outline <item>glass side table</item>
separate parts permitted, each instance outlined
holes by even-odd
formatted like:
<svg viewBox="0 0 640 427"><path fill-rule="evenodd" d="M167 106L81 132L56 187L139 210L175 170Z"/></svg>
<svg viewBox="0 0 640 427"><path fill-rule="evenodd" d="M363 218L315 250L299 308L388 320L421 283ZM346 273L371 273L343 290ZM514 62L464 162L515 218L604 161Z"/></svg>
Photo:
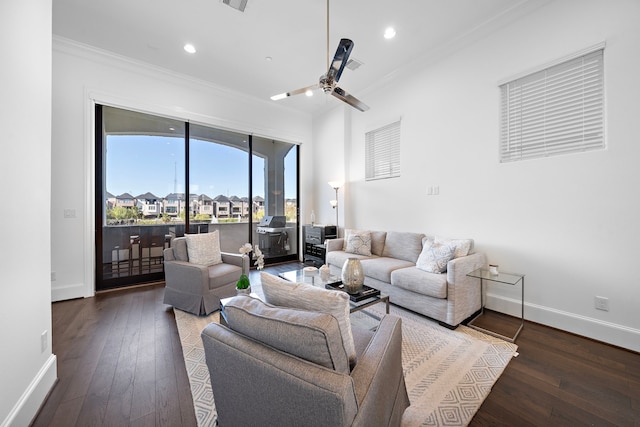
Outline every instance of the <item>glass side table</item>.
<svg viewBox="0 0 640 427"><path fill-rule="evenodd" d="M510 273L504 273L492 274L487 269L479 268L467 274L468 277L479 278L481 287L481 312L471 320L467 325L469 327L477 330L513 343L523 328L524 324L524 274ZM472 323L484 313L484 307L485 303L484 298L484 281L488 281L506 284L514 286L521 282L521 322L519 327L512 338L480 327Z"/></svg>

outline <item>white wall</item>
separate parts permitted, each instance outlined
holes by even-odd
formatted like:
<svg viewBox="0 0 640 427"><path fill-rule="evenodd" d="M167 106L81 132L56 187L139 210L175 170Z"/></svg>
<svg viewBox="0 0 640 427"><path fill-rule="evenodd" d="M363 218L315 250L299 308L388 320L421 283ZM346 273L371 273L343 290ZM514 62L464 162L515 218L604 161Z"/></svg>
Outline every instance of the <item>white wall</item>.
<svg viewBox="0 0 640 427"><path fill-rule="evenodd" d="M396 81L362 97L372 108L367 113L348 112L349 119L340 120L342 107L313 120L317 158L316 170L324 174L342 164L347 179L346 226L352 228L409 231L475 239L477 250L485 252L490 262L499 264L502 270L526 273L525 318L635 350L640 352L640 317L637 313L640 296L636 266L640 236L640 202L638 196L640 145L637 141L640 130L640 85L637 78L640 74L640 25L640 2L633 0L556 0L431 65L410 73L400 73ZM505 164L498 163L499 111L498 81L597 44L605 41L605 85L607 108L607 150ZM401 178L364 182L364 132L374 124L388 122L402 116ZM518 314L519 290L490 287L488 306L512 314ZM350 123L351 157L336 159L340 142L333 139L342 129L325 129ZM325 206L325 177L317 172L315 206ZM594 296L609 297L610 312L594 309ZM330 221L330 207L316 210L318 221ZM426 196L427 186L439 186L440 195ZM325 148L332 153L320 156Z"/></svg>
<svg viewBox="0 0 640 427"><path fill-rule="evenodd" d="M0 356L0 426L24 426L29 424L57 377L56 359L51 350L50 253L50 222L47 212L50 200L51 116L51 31L52 9L51 0L3 0L0 4L0 55L2 62L0 69L0 119L2 154L0 161L4 207L0 212L0 230L4 243L0 264L1 280L0 341L3 347ZM41 349L41 335L46 331L46 344Z"/></svg>
<svg viewBox="0 0 640 427"><path fill-rule="evenodd" d="M284 141L305 144L311 140L311 117L298 112L279 107L268 100L262 101L227 91L222 88L171 73L66 40L54 38L53 52L52 206L51 213L52 237L52 269L56 274L56 281L51 283L53 301L92 295L94 290L93 189L94 182L93 149L93 101L274 138ZM304 195L309 194L310 179L301 183L302 211L306 210ZM311 151L301 149L301 170L310 162ZM75 209L76 218L64 218L65 209Z"/></svg>
<svg viewBox="0 0 640 427"><path fill-rule="evenodd" d="M329 203L336 198L335 190L327 183L331 181L344 182L343 187L338 190L338 227L343 230L345 222L345 193L348 189L345 159L349 157L345 155L345 149L350 146L345 143L345 129L349 128L347 120L348 112L343 108L335 108L313 119L314 135L314 140L312 148L314 163L314 201L313 208L316 215L316 223L330 225L336 225L336 212ZM310 216L300 219L305 224L311 223Z"/></svg>

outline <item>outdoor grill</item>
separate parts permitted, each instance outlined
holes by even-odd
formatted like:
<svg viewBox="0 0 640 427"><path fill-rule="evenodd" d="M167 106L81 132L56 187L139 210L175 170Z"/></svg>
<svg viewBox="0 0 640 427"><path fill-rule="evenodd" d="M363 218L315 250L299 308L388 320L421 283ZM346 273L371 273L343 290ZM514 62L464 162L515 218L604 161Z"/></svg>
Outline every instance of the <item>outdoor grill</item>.
<svg viewBox="0 0 640 427"><path fill-rule="evenodd" d="M264 216L257 226L256 231L258 235L258 244L261 251L267 256L285 255L287 253L288 241L288 236L285 216Z"/></svg>

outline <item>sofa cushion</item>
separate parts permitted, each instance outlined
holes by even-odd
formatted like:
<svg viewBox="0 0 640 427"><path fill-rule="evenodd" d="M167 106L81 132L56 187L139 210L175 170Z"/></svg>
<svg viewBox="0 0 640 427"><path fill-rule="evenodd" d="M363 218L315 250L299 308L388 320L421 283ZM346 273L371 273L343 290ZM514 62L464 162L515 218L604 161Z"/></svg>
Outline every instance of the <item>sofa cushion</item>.
<svg viewBox="0 0 640 427"><path fill-rule="evenodd" d="M391 277L391 284L395 287L404 289L424 295L442 299L447 298L447 281L446 274L441 274L429 273L414 267L399 269L392 272Z"/></svg>
<svg viewBox="0 0 640 427"><path fill-rule="evenodd" d="M383 282L390 283L391 281L391 273L395 270L412 266L415 266L411 262L399 259L384 257L375 257L361 260L361 264L365 275L365 282L367 277L369 277Z"/></svg>
<svg viewBox="0 0 640 427"><path fill-rule="evenodd" d="M472 247L473 241L470 239L450 239L436 236L434 242L439 244L450 245L454 247L454 258L466 256L470 253Z"/></svg>
<svg viewBox="0 0 640 427"><path fill-rule="evenodd" d="M348 375L350 369L348 359L343 346L340 330L337 320L331 315L326 313L272 306L249 296L237 296L227 303L224 308L228 327L248 337L284 352Z"/></svg>
<svg viewBox="0 0 640 427"><path fill-rule="evenodd" d="M209 289L216 289L229 284L237 282L241 273L241 267L232 264L220 263L208 267Z"/></svg>
<svg viewBox="0 0 640 427"><path fill-rule="evenodd" d="M350 308L349 297L346 292L330 290L303 283L290 282L265 272L261 272L260 276L266 303L274 305L327 313L333 315L338 321L345 350L351 364L355 365L356 355L350 320Z"/></svg>
<svg viewBox="0 0 640 427"><path fill-rule="evenodd" d="M211 233L193 234L186 234L187 251L190 263L209 266L222 263L219 239L219 233L217 229Z"/></svg>
<svg viewBox="0 0 640 427"><path fill-rule="evenodd" d="M373 255L382 256L384 248L386 237L386 231L371 231L371 251Z"/></svg>
<svg viewBox="0 0 640 427"><path fill-rule="evenodd" d="M366 256L371 256L371 233L368 231L362 231L360 232L353 232L349 234L346 240L346 247L345 252L355 254Z"/></svg>
<svg viewBox="0 0 640 427"><path fill-rule="evenodd" d="M385 243L382 256L391 258L395 258L411 262L411 263L415 264L422 249L422 240L424 234L408 232L399 232L389 231L386 235Z"/></svg>
<svg viewBox="0 0 640 427"><path fill-rule="evenodd" d="M326 253L326 264L335 266L341 269L347 259L352 258L356 258L360 260L364 260L373 257L367 257L367 256L348 253L344 251L331 251Z"/></svg>
<svg viewBox="0 0 640 427"><path fill-rule="evenodd" d="M455 247L451 245L442 244L434 242L432 245L425 245L417 261L416 266L417 268L430 273L441 273L446 271L447 263L454 257Z"/></svg>

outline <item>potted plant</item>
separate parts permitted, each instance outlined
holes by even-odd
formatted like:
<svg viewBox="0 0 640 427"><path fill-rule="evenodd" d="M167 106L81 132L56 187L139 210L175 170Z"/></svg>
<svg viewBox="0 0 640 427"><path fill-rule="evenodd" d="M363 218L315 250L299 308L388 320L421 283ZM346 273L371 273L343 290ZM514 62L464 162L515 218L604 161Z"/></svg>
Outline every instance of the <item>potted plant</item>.
<svg viewBox="0 0 640 427"><path fill-rule="evenodd" d="M249 295L251 292L251 287L249 278L247 274L246 265L246 260L251 258L251 252L254 252L256 259L255 264L258 270L262 270L264 267L264 256L257 244L254 249L250 243L246 243L240 247L239 251L242 255L242 273L236 285L237 294Z"/></svg>

